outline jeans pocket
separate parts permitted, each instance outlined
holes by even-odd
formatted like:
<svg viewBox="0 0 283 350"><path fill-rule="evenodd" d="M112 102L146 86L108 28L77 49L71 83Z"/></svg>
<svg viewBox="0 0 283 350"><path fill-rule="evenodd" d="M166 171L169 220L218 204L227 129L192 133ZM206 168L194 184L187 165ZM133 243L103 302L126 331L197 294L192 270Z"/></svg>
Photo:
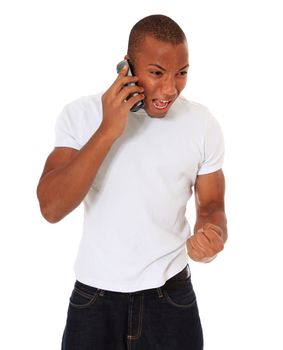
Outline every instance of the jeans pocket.
<svg viewBox="0 0 283 350"><path fill-rule="evenodd" d="M98 295L98 291L96 290L97 291L93 294L89 294L84 291L80 290L79 288L75 287L72 292L70 299L70 305L75 308L80 309L86 308L94 304L97 299Z"/></svg>
<svg viewBox="0 0 283 350"><path fill-rule="evenodd" d="M196 303L196 296L192 286L190 283L185 283L187 284L183 287L179 289L173 289L163 290L164 295L167 301L167 302L176 307L183 308L189 308L195 305Z"/></svg>

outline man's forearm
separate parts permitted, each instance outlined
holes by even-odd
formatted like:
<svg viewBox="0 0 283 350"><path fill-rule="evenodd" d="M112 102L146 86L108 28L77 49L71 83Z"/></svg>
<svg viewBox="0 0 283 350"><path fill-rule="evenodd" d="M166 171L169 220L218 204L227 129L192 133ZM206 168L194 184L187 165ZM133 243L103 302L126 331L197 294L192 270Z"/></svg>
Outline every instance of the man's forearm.
<svg viewBox="0 0 283 350"><path fill-rule="evenodd" d="M108 153L115 140L113 137L98 129L85 146L68 162L61 167L52 170L43 176L39 183L37 191L41 209L43 216L50 222L54 223L60 220L79 205L89 190L103 161Z"/></svg>

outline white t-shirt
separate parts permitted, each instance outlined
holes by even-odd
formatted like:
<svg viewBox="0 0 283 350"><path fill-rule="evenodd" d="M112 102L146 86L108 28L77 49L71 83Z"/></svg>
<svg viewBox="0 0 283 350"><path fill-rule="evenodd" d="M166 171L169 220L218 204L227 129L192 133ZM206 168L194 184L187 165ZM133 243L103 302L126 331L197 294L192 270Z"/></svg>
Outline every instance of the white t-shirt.
<svg viewBox="0 0 283 350"><path fill-rule="evenodd" d="M103 162L91 187L84 200L85 211L83 233L75 266L75 272L77 280L94 287L111 291L130 292L162 286L168 279L182 270L189 263L185 244L190 234L190 228L185 216L187 202L192 194L192 189L197 176L217 171L222 167L224 149L222 132L217 121L204 106L179 97L164 118L150 118L144 110L129 114L128 125L123 135L116 140ZM79 150L90 138L98 128L102 120L101 94L83 97L67 105L59 116L56 125L56 147L71 147Z"/></svg>

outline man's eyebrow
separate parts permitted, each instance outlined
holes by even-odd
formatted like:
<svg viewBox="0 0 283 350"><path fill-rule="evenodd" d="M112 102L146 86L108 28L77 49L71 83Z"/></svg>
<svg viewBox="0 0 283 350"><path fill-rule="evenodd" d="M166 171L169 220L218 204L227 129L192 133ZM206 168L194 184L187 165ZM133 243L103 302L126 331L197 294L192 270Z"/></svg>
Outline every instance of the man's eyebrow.
<svg viewBox="0 0 283 350"><path fill-rule="evenodd" d="M189 64L186 65L179 70L180 71L185 69L189 67Z"/></svg>
<svg viewBox="0 0 283 350"><path fill-rule="evenodd" d="M161 66L157 64L150 64L148 65L154 66L164 71L166 71L166 69ZM189 67L189 64L186 65L179 70L180 71L181 71Z"/></svg>
<svg viewBox="0 0 283 350"><path fill-rule="evenodd" d="M165 71L165 68L164 68L157 64L148 64L154 66L164 71Z"/></svg>

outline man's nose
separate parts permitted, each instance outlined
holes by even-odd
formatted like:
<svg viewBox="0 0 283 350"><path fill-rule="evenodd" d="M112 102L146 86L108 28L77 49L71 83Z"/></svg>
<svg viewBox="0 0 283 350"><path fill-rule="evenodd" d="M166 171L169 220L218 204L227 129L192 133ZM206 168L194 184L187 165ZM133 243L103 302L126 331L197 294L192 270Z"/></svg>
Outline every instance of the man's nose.
<svg viewBox="0 0 283 350"><path fill-rule="evenodd" d="M174 77L168 76L162 83L162 94L164 99L171 99L175 97L177 92L176 86L176 82Z"/></svg>

